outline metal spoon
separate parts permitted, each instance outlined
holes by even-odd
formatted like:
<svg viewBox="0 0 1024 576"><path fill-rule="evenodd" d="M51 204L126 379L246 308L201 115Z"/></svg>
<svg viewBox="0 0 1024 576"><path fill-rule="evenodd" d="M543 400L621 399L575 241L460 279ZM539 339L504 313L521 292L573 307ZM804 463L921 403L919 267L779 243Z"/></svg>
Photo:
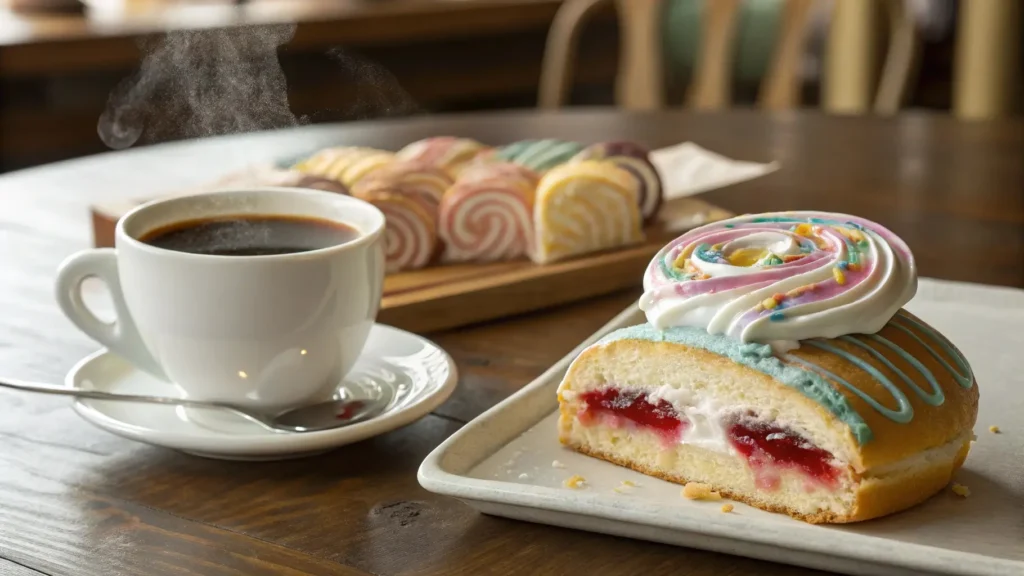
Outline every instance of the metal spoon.
<svg viewBox="0 0 1024 576"><path fill-rule="evenodd" d="M49 384L10 380L0 380L0 386L25 391L101 400L125 401L219 409L230 412L257 424L272 432L309 432L331 429L350 425L377 414L384 408L385 401L381 399L366 399L358 400L344 399L332 400L291 409L275 415L262 414L251 409L223 402L193 400L178 398L155 396L115 394L100 391L71 388Z"/></svg>

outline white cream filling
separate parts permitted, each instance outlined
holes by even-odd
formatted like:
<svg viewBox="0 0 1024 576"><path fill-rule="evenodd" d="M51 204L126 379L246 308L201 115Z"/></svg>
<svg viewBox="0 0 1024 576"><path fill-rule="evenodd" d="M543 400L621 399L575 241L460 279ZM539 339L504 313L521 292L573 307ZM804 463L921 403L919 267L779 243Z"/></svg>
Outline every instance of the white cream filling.
<svg viewBox="0 0 1024 576"><path fill-rule="evenodd" d="M655 404L664 399L680 414L686 418L688 424L680 438L680 443L695 445L711 451L734 455L735 451L728 439L728 431L724 422L724 416L737 410L731 406L728 411L718 402L710 398L696 396L691 391L664 385L647 392L648 401Z"/></svg>
<svg viewBox="0 0 1024 576"><path fill-rule="evenodd" d="M689 389L678 388L667 385L663 385L656 388L644 389L649 403L656 404L663 400L669 403L677 413L684 417L687 425L679 440L679 444L688 444L731 456L740 456L729 440L728 428L730 423L730 416L749 411L755 413L756 417L806 438L810 437L799 424L769 417L758 407L743 405L725 405L719 400ZM566 390L561 392L564 399L570 402L576 399L578 392ZM833 464L841 467L847 465L833 455Z"/></svg>

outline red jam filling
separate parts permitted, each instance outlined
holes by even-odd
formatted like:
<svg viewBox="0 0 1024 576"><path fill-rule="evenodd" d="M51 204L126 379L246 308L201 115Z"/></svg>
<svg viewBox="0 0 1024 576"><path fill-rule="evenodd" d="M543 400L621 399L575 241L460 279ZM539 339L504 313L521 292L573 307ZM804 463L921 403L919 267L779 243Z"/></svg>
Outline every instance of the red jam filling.
<svg viewBox="0 0 1024 576"><path fill-rule="evenodd" d="M785 468L799 470L812 479L827 486L834 486L840 473L840 469L832 465L832 454L809 443L791 430L761 422L750 420L744 420L731 425L729 429L730 442L737 451L745 457L757 476L757 482L761 488L772 489L778 487L779 477L772 469Z"/></svg>
<svg viewBox="0 0 1024 576"><path fill-rule="evenodd" d="M756 420L748 413L728 424L729 442L745 458L755 475L755 481L759 488L769 490L777 489L781 480L779 473L783 469L797 470L806 475L808 482L806 487L810 492L820 485L834 487L842 470L832 465L832 454L811 444L792 430ZM678 443L689 424L666 400L650 401L646 393L636 390L607 388L583 393L580 398L583 406L577 416L582 424L589 425L599 420L602 424L617 428L627 424L651 428L660 435L667 447Z"/></svg>
<svg viewBox="0 0 1024 576"><path fill-rule="evenodd" d="M678 442L687 425L668 401L660 400L655 403L649 401L646 393L637 391L608 388L582 394L581 400L584 406L577 418L584 424L589 424L595 417L600 416L608 423L616 427L620 426L622 418L636 425L655 429L666 440Z"/></svg>

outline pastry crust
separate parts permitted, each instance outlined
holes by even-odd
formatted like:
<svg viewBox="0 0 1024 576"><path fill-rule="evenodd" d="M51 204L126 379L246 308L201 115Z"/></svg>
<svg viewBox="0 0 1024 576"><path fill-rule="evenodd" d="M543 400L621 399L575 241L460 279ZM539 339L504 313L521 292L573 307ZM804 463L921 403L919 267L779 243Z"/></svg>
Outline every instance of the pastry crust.
<svg viewBox="0 0 1024 576"><path fill-rule="evenodd" d="M839 339L828 340L830 344L862 359L899 386L906 396L914 411L913 419L905 424L897 423L878 412L852 391L831 381L834 388L842 393L874 433L874 440L860 447L856 466L860 471L887 465L923 451L946 443L972 429L977 417L979 393L977 383L972 379L970 388L964 388L957 383L952 373L935 359L920 342L890 322L878 334L894 343L927 368L937 381L944 395L944 402L938 406L929 406L921 397L909 390L898 374L860 348ZM896 408L895 402L879 381L863 370L835 355L820 349L803 346L791 354L809 360L843 378L889 408ZM930 386L923 374L902 357L887 348L874 346L888 360L923 390L930 390ZM912 324L906 326L917 336L928 343L930 336ZM952 357L941 347L934 347L951 366L957 366ZM900 314L910 317L927 326L928 325L904 310Z"/></svg>
<svg viewBox="0 0 1024 576"><path fill-rule="evenodd" d="M792 508L773 504L749 495L718 488L714 489L724 497L772 512L786 514L794 518L813 524L858 522L880 517L904 510L926 501L942 490L950 481L953 475L961 466L969 450L970 440L965 440L954 458L935 461L919 467L909 467L895 474L882 478L862 478L854 490L854 503L849 514L838 514L832 511L822 510L811 514L803 513ZM638 463L567 440L563 437L562 442L579 452L657 478L682 485L692 481L684 477Z"/></svg>

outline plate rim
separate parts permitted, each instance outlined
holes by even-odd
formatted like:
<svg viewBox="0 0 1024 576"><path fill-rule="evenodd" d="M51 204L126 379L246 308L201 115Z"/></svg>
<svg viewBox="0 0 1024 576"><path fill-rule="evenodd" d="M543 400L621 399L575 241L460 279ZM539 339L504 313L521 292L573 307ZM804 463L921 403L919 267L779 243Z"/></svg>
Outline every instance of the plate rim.
<svg viewBox="0 0 1024 576"><path fill-rule="evenodd" d="M449 353L429 338L388 325L374 323L373 330L393 331L403 337L414 338L437 350L442 354L447 375L436 387L415 401L392 412L349 426L329 430L291 434L261 434L238 436L224 435L218 438L214 446L209 436L160 431L144 428L115 418L79 399L72 404L73 411L85 421L109 433L138 442L187 452L200 453L212 457L222 455L226 457L286 455L307 452L320 452L367 439L406 426L427 415L451 396L458 384L459 378L457 366ZM105 356L115 355L106 348L101 348L80 359L65 375L65 387L76 388L76 379L85 367Z"/></svg>
<svg viewBox="0 0 1024 576"><path fill-rule="evenodd" d="M575 494L569 500L559 489L468 477L468 473L478 462L471 464L464 470L449 469L466 439L479 434L500 414L526 404L544 389L556 385L579 352L613 330L630 324L640 312L635 301L526 386L464 425L432 451L421 464L417 472L417 481L428 491L460 499L479 511L476 501L483 501L495 508L514 506L549 511L581 517L592 517L615 523L635 524L681 535L699 534L743 544L767 545L797 552L803 556L840 560L844 565L863 560L866 545L873 565L943 574L964 574L982 576L1019 574L1024 568L1024 561L989 556L979 553L891 540L879 536L836 531L837 537L821 540L819 527L794 520L786 531L789 539L771 537L774 531L763 528L779 528L777 521L764 518L744 518L740 523L717 512L713 514L697 513L654 519L647 505L640 509L610 506L600 495ZM548 417L558 407L555 395L550 393L550 408L517 430L509 441L498 438L491 441L484 452L491 454ZM786 561L755 555L748 557L777 562ZM887 547L898 547L897 553L882 554ZM939 285L952 282L927 279L931 283ZM808 538L796 537L794 533L807 534ZM734 548L731 554L744 555Z"/></svg>

